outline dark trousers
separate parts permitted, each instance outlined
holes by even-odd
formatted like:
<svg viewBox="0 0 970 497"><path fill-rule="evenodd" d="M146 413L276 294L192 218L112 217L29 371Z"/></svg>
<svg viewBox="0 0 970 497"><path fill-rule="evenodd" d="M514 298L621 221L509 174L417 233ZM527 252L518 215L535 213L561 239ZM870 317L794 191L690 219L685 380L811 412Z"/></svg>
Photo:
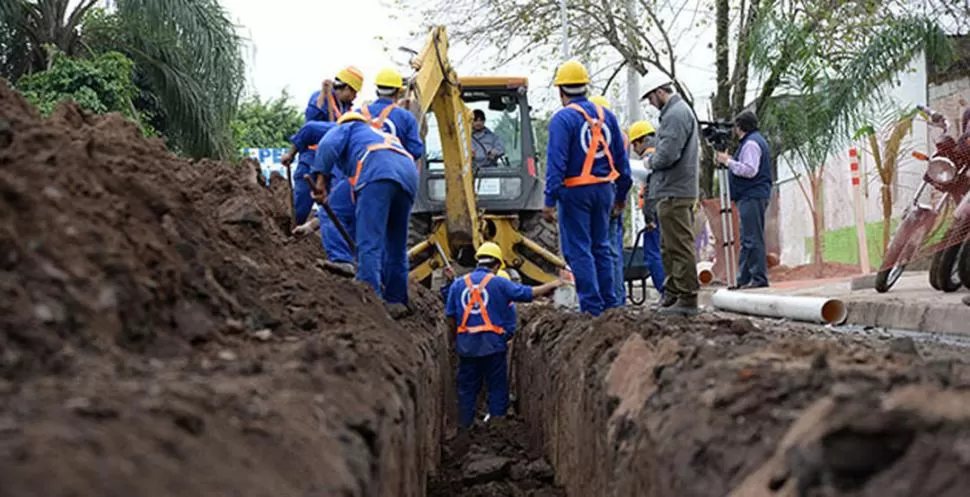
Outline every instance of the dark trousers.
<svg viewBox="0 0 970 497"><path fill-rule="evenodd" d="M475 415L477 397L483 382L487 385L489 412L492 417L506 416L509 400L507 352L502 352L480 357L459 357L458 373L457 374L460 428L467 429L472 425Z"/></svg>
<svg viewBox="0 0 970 497"><path fill-rule="evenodd" d="M696 272L695 242L693 228L694 220L693 207L695 202L694 198L667 197L659 200L657 207L658 212L663 264L666 277L663 285L665 294L680 298L696 297L699 289L699 284Z"/></svg>
<svg viewBox="0 0 970 497"><path fill-rule="evenodd" d="M768 204L768 199L758 198L736 200L740 221L741 246L739 258L737 284L740 286L748 284L755 285L768 285L766 258L765 233L765 215Z"/></svg>
<svg viewBox="0 0 970 497"><path fill-rule="evenodd" d="M414 201L398 183L390 180L379 180L368 184L357 193L356 213L357 279L370 285L387 303L408 304L407 282L408 276L407 242L410 212Z"/></svg>

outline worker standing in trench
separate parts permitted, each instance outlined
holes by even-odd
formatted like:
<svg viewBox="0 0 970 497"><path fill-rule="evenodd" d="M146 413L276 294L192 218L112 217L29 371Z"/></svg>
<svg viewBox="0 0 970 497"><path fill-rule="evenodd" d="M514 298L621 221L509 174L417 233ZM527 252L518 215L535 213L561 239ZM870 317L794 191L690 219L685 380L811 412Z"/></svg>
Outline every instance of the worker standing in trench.
<svg viewBox="0 0 970 497"><path fill-rule="evenodd" d="M648 269L655 288L660 293L660 300L663 301L665 275L660 248L660 234L656 211L656 198L651 193L650 183L653 175L648 173L640 188L638 199L638 206L643 214L645 225L643 241L643 252L644 264ZM634 152L647 162L655 150L655 129L649 121L637 121L631 125L628 135ZM660 304L658 300L657 304L658 308Z"/></svg>
<svg viewBox="0 0 970 497"><path fill-rule="evenodd" d="M290 138L291 145L289 150L282 155L281 161L284 166L291 166L295 156L299 154L298 165L293 175L295 182L294 189L295 203L295 221L298 227L306 223L313 205L313 200L310 195L309 187L302 178L309 173L315 157L319 142L328 131L337 125L331 122L315 121L309 121L300 128L297 133ZM296 185L302 185L301 190L296 189ZM301 194L297 195L298 190Z"/></svg>
<svg viewBox="0 0 970 497"><path fill-rule="evenodd" d="M319 146L318 157L313 166L314 198L317 202L325 202L336 169L346 177L355 211L356 226L355 233L358 266L356 279L368 283L388 304L408 304L407 282L408 276L407 243L409 217L418 188L418 171L413 159L396 137L374 128L364 116L356 112L347 112L338 121L339 126L325 135Z"/></svg>
<svg viewBox="0 0 970 497"><path fill-rule="evenodd" d="M557 280L535 287L525 286L496 275L504 265L501 248L493 242L484 242L476 252L477 266L475 270L452 283L449 287L446 306L446 314L451 338L459 359L457 382L460 436L466 435L474 420L477 397L484 381L488 391L489 417L500 418L506 416L509 400L507 351L508 343L515 334L515 323L509 320L514 311L513 302L529 302L537 297L550 294L564 282Z"/></svg>
<svg viewBox="0 0 970 497"><path fill-rule="evenodd" d="M557 69L554 83L558 88L563 108L553 116L549 125L544 217L549 222L554 221L558 205L559 232L565 258L574 275L581 311L597 316L604 310L622 305L615 292L614 256L609 235L610 214L622 212L632 182L626 150L622 142L622 132L613 113L586 99L590 79L586 69L580 62L568 61Z"/></svg>

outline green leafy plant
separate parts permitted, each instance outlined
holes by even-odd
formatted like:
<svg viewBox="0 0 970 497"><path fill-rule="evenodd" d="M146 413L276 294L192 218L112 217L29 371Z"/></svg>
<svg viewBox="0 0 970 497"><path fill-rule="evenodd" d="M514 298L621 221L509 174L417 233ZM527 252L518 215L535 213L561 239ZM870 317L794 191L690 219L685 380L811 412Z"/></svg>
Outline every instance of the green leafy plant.
<svg viewBox="0 0 970 497"><path fill-rule="evenodd" d="M237 148L283 148L289 146L289 138L299 130L303 123L303 117L297 108L288 103L290 96L285 89L279 97L263 100L256 96L250 97L242 102L231 125L234 142Z"/></svg>

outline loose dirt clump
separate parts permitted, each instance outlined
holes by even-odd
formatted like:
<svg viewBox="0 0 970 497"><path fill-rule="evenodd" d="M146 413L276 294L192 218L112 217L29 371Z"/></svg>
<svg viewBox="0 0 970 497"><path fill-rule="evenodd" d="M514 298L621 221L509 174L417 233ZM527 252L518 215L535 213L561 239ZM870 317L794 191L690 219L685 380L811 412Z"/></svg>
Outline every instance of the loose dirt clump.
<svg viewBox="0 0 970 497"><path fill-rule="evenodd" d="M923 351L885 341L760 320L738 319L713 313L692 319L666 318L634 310L612 311L597 319L579 318L541 307L526 310L514 361L520 398L533 400L522 404L523 417L535 430L532 445L544 447L568 495L637 496L859 496L964 495L970 482L963 441L970 438L970 397L964 389L970 384L970 365L950 359L924 359Z"/></svg>
<svg viewBox="0 0 970 497"><path fill-rule="evenodd" d="M792 267L781 265L769 269L769 280L773 282L793 281L861 276L861 271L859 265L827 262L822 264L808 264Z"/></svg>
<svg viewBox="0 0 970 497"><path fill-rule="evenodd" d="M444 337L434 329L442 311L436 297L420 287L411 288L412 308L408 315L393 320L372 290L322 269L319 239L291 239L285 181L261 185L253 163L190 162L168 153L160 140L142 138L135 126L116 115L97 117L65 103L46 121L0 80L0 268L0 495L7 497L49 495L148 496L425 495L424 478L438 460L447 353Z"/></svg>
<svg viewBox="0 0 970 497"><path fill-rule="evenodd" d="M502 420L491 420L487 423L474 425L466 439L455 437L444 447L441 471L430 483L427 497L565 497L564 491L554 484L555 473L540 451L528 445L531 439L528 428L522 420L512 415Z"/></svg>

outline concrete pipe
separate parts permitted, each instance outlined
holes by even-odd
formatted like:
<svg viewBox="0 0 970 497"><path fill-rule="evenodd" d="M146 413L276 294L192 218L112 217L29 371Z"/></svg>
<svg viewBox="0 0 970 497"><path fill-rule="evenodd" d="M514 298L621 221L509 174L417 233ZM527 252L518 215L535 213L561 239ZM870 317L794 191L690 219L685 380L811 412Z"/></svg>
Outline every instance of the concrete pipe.
<svg viewBox="0 0 970 497"><path fill-rule="evenodd" d="M701 286L705 286L709 285L714 281L713 262L709 261L701 261L696 264L698 280Z"/></svg>
<svg viewBox="0 0 970 497"><path fill-rule="evenodd" d="M712 304L719 309L735 312L767 317L784 318L801 321L825 324L841 324L847 319L847 306L839 299L819 297L786 296L778 295L749 293L738 291L722 290L713 293Z"/></svg>

